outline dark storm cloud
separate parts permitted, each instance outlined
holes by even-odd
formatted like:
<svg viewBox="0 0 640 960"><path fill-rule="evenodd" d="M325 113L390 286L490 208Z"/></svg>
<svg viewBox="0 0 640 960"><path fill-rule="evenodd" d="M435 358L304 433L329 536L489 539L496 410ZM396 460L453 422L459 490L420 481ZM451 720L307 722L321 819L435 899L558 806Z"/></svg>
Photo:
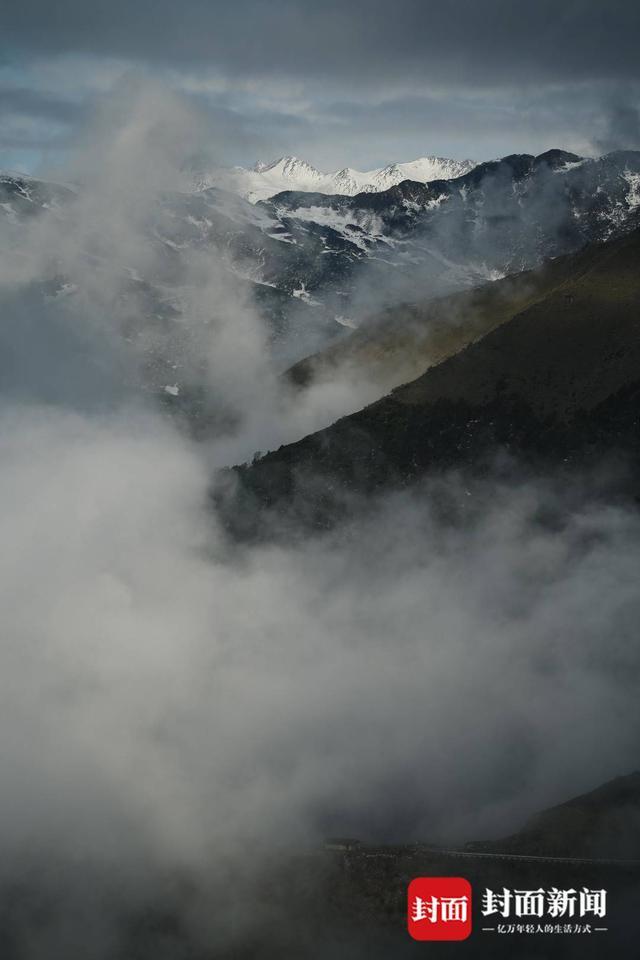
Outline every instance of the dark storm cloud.
<svg viewBox="0 0 640 960"><path fill-rule="evenodd" d="M640 6L629 0L518 3L514 0L456 0L447 4L430 0L241 0L231 3L218 0L92 0L27 0L2 12L2 38L15 90L0 95L0 152L0 163L22 164L22 158L12 159L11 150L42 143L42 150L28 159L29 169L47 170L48 151L71 144L83 125L82 110L90 114L107 87L132 68L167 82L189 98L210 120L216 162L247 164L285 154L302 156L326 171L347 165L365 169L430 153L481 160L516 152L538 153L557 146L585 155L639 146L640 70L635 41L640 32Z"/></svg>
<svg viewBox="0 0 640 960"><path fill-rule="evenodd" d="M63 0L54 4L46 0L31 0L10 6L3 13L4 40L20 50L50 54L73 51L194 66L199 62L217 66L230 74L325 76L337 79L354 77L423 78L435 83L488 85L543 80L630 79L638 77L637 39L640 26L640 8L634 0L575 0L563 3L546 0L526 4L505 0L456 0L447 4L418 0L324 0L236 0L232 3L191 0L179 4L172 0Z"/></svg>

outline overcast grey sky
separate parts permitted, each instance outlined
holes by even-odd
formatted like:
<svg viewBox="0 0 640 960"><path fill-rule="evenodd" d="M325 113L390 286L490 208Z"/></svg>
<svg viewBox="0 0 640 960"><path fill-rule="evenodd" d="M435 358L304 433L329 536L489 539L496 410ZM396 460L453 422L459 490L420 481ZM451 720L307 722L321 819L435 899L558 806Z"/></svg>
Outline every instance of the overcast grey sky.
<svg viewBox="0 0 640 960"><path fill-rule="evenodd" d="M327 169L346 165L366 167L431 153L481 159L518 151L538 152L556 146L594 154L608 149L640 146L640 70L637 45L640 34L640 5L632 0L537 0L532 4L507 0L257 0L92 0L26 0L6 7L2 16L3 51L0 61L0 166L37 169L55 164L92 112L96 99L132 70L159 78L189 98L203 111L219 161L245 163L293 152Z"/></svg>

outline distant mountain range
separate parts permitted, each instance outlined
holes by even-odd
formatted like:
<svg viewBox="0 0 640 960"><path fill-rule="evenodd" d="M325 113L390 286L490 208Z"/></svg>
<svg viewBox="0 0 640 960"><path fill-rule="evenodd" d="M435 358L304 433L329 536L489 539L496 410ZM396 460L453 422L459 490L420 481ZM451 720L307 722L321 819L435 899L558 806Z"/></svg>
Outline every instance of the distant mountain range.
<svg viewBox="0 0 640 960"><path fill-rule="evenodd" d="M591 160L555 149L539 156L517 155L478 165L461 176L424 183L406 179L386 190L349 195L286 191L254 204L218 187L162 195L147 213L145 253L137 262L133 248L127 261L108 264L102 248L88 251L95 272L106 268L121 279L122 295L118 302L129 339L159 343L150 350L150 386L176 385L184 395L177 318L184 315L184 285L191 253L210 258L256 306L269 328L277 363L282 369L344 336L386 309L440 297L540 265L546 259L568 254L591 242L614 239L640 225L640 152L618 152ZM73 231L74 208L85 187L59 185L16 174L0 174L0 246L9 258L21 249L23 229L36 218L45 216L55 221L55 233L64 236ZM52 243L47 275L42 278L48 296L58 288L73 297L84 280L64 277Z"/></svg>
<svg viewBox="0 0 640 960"><path fill-rule="evenodd" d="M429 156L402 163L392 163L383 167L367 171L361 171L348 167L329 173L323 173L307 162L294 156L284 156L269 163L258 162L251 168L237 167L195 174L194 180L198 190L214 186L236 192L251 202L267 199L282 191L289 190L351 196L363 192L382 192L407 179L423 183L435 180L453 179L470 171L476 164L470 160L458 160Z"/></svg>

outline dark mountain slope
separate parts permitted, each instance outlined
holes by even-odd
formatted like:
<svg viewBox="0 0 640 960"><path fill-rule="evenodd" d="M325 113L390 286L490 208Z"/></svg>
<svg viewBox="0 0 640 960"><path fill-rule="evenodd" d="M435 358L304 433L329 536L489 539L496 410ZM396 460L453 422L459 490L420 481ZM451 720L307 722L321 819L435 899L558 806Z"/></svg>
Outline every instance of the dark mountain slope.
<svg viewBox="0 0 640 960"><path fill-rule="evenodd" d="M618 858L629 859L640 858L640 771L607 782L594 790L541 812L532 817L518 833L499 840L467 843L467 849L479 852L497 852L531 856Z"/></svg>
<svg viewBox="0 0 640 960"><path fill-rule="evenodd" d="M598 457L615 446L635 455L638 445L638 404L640 389L640 230L622 239L583 250L555 267L564 278L544 295L478 341L376 403L326 429L269 454L249 466L234 468L235 485L216 495L228 521L237 532L254 535L273 512L320 527L330 524L354 493L367 494L408 483L427 472L453 466L477 466L489 451L501 446L526 458L564 461L589 455Z"/></svg>
<svg viewBox="0 0 640 960"><path fill-rule="evenodd" d="M543 297L533 302L509 322L454 358L450 365L443 364L398 392L400 403L427 404L439 399L459 400L476 405L489 401L499 394L516 397L528 403L537 414L567 418L579 409L591 408L640 375L640 231L610 246L591 247L574 257L567 258L559 271L565 277Z"/></svg>
<svg viewBox="0 0 640 960"><path fill-rule="evenodd" d="M588 269L595 255L592 248L580 255L560 257L547 262L542 268L515 274L502 280L486 283L460 293L419 303L409 303L384 311L369 321L367 325L320 352L300 361L287 371L287 378L296 386L305 387L317 382L329 381L336 377L363 376L381 386L381 394L421 374L428 368L459 352L463 348L537 303L546 302L554 292L566 298L565 284L575 281L578 271Z"/></svg>

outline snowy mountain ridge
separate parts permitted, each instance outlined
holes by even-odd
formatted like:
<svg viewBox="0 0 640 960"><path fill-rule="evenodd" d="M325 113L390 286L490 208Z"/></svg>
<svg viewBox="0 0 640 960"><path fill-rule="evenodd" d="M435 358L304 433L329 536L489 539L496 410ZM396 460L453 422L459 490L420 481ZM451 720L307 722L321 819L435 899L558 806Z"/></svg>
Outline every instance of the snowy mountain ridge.
<svg viewBox="0 0 640 960"><path fill-rule="evenodd" d="M355 327L390 306L432 299L532 268L591 243L614 239L640 227L640 151L617 151L592 160L556 148L539 155L518 154L479 164L459 178L421 183L408 178L384 191L360 192L354 196L290 190L252 204L235 192L217 188L161 192L150 208L142 233L149 259L119 265L125 317L137 316L141 342L151 331L175 345L166 364L154 354L149 369L150 383L172 397L165 387L184 389L175 367L184 327L170 321L190 315L183 288L191 252L210 257L259 311L281 368L322 348L346 327ZM21 248L23 231L43 216L55 235L75 229L76 201L92 189L81 184L71 188L22 175L0 173L0 247L7 258ZM60 276L55 257L42 275L42 296L71 296L77 286L74 276ZM283 158L252 173L299 175L297 160ZM309 167L304 175L317 181L323 175ZM111 269L108 256L101 267L89 250L96 269Z"/></svg>
<svg viewBox="0 0 640 960"><path fill-rule="evenodd" d="M403 163L394 162L383 167L367 171L361 171L348 167L329 173L323 173L306 161L293 156L283 156L269 163L259 161L251 168L238 167L197 173L194 179L194 184L198 190L214 186L236 192L253 203L269 198L282 191L313 192L331 195L353 196L361 192L382 192L408 179L423 183L435 180L450 180L467 173L477 165L471 160L457 160L433 156L427 156Z"/></svg>

